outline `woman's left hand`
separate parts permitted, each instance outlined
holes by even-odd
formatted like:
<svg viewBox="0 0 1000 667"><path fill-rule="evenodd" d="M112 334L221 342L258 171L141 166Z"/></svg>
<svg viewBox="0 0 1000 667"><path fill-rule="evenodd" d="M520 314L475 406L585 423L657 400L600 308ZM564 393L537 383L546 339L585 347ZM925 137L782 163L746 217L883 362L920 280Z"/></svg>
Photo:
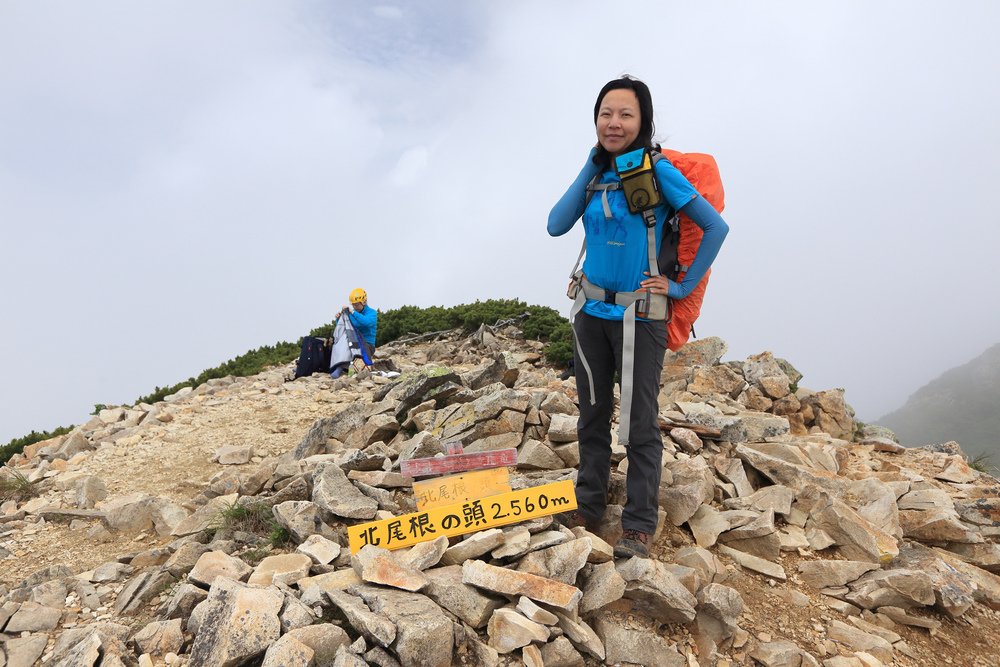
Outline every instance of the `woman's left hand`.
<svg viewBox="0 0 1000 667"><path fill-rule="evenodd" d="M647 278L640 283L640 287L643 289L649 289L652 293L657 294L668 295L669 291L669 281L664 275L659 275ZM646 271L642 273L648 277L650 272Z"/></svg>

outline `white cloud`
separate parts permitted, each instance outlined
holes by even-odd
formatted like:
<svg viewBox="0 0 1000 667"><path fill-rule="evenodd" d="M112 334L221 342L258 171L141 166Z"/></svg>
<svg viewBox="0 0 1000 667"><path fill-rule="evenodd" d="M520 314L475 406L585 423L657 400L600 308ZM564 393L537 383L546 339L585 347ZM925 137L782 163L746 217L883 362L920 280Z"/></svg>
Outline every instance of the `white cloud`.
<svg viewBox="0 0 1000 667"><path fill-rule="evenodd" d="M629 14L663 30L657 36L610 33L605 3L585 2L465 4L441 1L401 9L338 3L116 3L7 6L0 30L1 82L5 104L0 106L0 278L0 308L10 323L0 334L0 366L20 383L3 388L0 440L83 418L92 404L129 400L258 345L297 337L334 314L352 287L363 284L380 309L513 296L567 310L563 289L581 234L551 240L543 229L548 210L579 169L594 138L591 111L599 86L626 70L648 81L655 96L659 134L673 147L715 153L725 178L730 236L719 258L698 333L725 337L735 358L768 349L800 366L810 387L844 386L867 420L899 404L907 391L1000 340L1000 315L985 306L998 286L990 254L1000 240L991 212L997 210L998 96L990 86L997 9L990 3L964 3L960 11L935 4L744 4L634 3Z"/></svg>
<svg viewBox="0 0 1000 667"><path fill-rule="evenodd" d="M404 15L402 9L397 6L383 5L378 5L372 8L372 13L381 18L396 20L402 19Z"/></svg>

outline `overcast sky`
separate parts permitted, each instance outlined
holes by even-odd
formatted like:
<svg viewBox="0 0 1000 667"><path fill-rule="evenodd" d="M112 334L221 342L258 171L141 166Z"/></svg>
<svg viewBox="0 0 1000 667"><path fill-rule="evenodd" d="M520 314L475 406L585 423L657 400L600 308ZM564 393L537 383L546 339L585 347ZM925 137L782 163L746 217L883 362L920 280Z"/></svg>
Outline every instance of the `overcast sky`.
<svg viewBox="0 0 1000 667"><path fill-rule="evenodd" d="M551 239L544 230L548 211L578 172L595 138L591 108L603 83L626 72L646 80L653 92L658 138L669 148L715 154L723 174L730 234L717 260L697 333L724 337L734 360L768 349L797 365L810 389L842 387L862 419L873 420L900 405L921 385L1000 341L996 260L1000 239L1000 51L997 46L1000 3L977 1L698 2L430 2L377 5L359 2L57 2L12 0L0 3L0 440L85 420L95 403L122 404L263 344L295 339L332 317L354 287L363 286L375 307L451 305L489 298L516 298L569 312L564 289L583 231Z"/></svg>

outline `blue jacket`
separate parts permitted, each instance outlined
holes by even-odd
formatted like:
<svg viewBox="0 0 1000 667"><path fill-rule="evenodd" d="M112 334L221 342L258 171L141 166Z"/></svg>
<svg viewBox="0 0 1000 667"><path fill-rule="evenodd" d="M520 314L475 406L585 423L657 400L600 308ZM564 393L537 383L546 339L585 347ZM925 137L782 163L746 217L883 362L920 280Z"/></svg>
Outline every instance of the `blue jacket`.
<svg viewBox="0 0 1000 667"><path fill-rule="evenodd" d="M597 149L593 149L579 175L549 214L547 229L550 235L559 236L569 231L582 215L586 237L587 251L582 270L590 282L618 293L638 290L648 268L648 235L641 215L630 213L622 190L613 190L606 193L613 218L606 219L601 201L601 193L595 194L587 205L587 184L601 169L592 159ZM679 299L688 295L701 280L714 260L728 231L728 226L715 210L667 159L656 162L655 171L665 202L655 209L657 254L668 209L682 211L705 231L695 259L680 284L669 280L669 298ZM621 320L624 313L624 307L589 299L583 310L593 316L605 319ZM610 169L600 174L599 184L621 181L614 170Z"/></svg>
<svg viewBox="0 0 1000 667"><path fill-rule="evenodd" d="M349 317L352 324L364 340L373 347L375 346L378 312L366 304L364 308L360 311L353 310L349 313Z"/></svg>

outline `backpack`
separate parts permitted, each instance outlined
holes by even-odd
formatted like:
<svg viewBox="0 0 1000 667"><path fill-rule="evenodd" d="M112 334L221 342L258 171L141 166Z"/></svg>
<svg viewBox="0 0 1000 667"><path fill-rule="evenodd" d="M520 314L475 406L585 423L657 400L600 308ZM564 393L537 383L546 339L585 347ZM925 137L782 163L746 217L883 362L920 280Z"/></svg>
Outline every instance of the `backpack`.
<svg viewBox="0 0 1000 667"><path fill-rule="evenodd" d="M675 282L683 279L685 272L695 258L703 236L703 230L685 215L672 212L677 219L676 227L665 225L658 261L661 272ZM711 155L700 153L682 153L671 150L661 149L662 158L654 158L654 162L665 158L686 177L704 199L720 213L724 210L724 191L717 163ZM686 297L671 301L671 317L667 320L668 338L668 348L675 352L686 343L700 312L711 271L710 268L694 290Z"/></svg>
<svg viewBox="0 0 1000 667"><path fill-rule="evenodd" d="M302 338L299 356L294 377L297 378L310 375L316 372L328 373L331 357L331 348L326 339L310 336L306 336Z"/></svg>

